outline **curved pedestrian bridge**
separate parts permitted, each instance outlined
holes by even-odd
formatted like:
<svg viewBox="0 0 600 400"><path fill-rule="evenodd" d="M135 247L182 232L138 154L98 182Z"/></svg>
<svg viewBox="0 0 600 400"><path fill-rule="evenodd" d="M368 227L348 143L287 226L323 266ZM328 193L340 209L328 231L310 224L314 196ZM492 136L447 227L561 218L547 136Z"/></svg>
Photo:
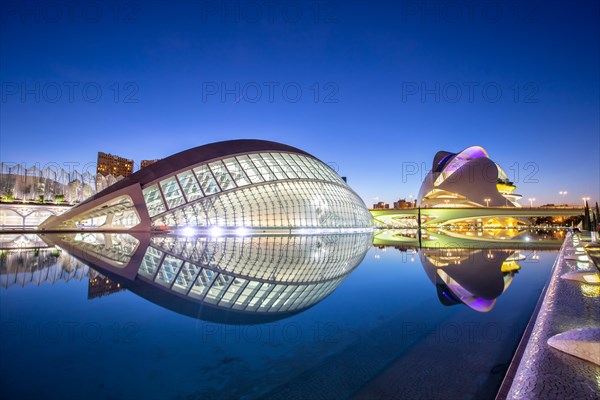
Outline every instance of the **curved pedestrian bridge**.
<svg viewBox="0 0 600 400"><path fill-rule="evenodd" d="M418 216L421 215L421 225L426 226L449 225L470 220L477 220L477 218L512 218L517 219L521 218L553 216L556 217L567 217L583 215L585 209L576 207L487 207L481 208L477 207L453 208L437 208L433 208L389 209L376 209L370 210L374 219L377 224L389 227L406 227L412 225L416 227L418 224Z"/></svg>

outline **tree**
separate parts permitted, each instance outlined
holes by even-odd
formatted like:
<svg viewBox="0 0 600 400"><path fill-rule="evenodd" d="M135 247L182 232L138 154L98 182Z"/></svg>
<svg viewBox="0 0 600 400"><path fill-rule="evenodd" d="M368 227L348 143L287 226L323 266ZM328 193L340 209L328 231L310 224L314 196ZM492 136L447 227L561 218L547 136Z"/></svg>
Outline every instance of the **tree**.
<svg viewBox="0 0 600 400"><path fill-rule="evenodd" d="M598 220L597 220L596 224L598 225L594 226L594 229L598 230L599 233L600 231L600 210L598 204L598 202L596 202L595 205L595 214Z"/></svg>
<svg viewBox="0 0 600 400"><path fill-rule="evenodd" d="M588 231L586 230L591 230L591 225L590 212L589 205L587 201L585 201L584 217L582 225L582 229Z"/></svg>
<svg viewBox="0 0 600 400"><path fill-rule="evenodd" d="M8 191L4 193L2 197L2 201L7 202L13 202L14 200L14 196L12 191Z"/></svg>

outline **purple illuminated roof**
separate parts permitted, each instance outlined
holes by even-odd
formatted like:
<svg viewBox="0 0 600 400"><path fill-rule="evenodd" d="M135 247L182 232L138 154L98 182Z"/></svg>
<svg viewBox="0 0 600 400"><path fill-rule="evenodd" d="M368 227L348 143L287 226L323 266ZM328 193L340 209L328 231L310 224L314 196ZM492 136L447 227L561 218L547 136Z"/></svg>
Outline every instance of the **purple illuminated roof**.
<svg viewBox="0 0 600 400"><path fill-rule="evenodd" d="M463 157L465 159L469 159L467 160L478 158L489 158L489 156L487 152L482 147L478 146L472 146L460 152L458 155Z"/></svg>
<svg viewBox="0 0 600 400"><path fill-rule="evenodd" d="M448 163L444 169L444 172L453 172L459 168L467 161L478 158L488 158L488 154L482 147L478 146L472 146L462 151L454 156L452 160Z"/></svg>

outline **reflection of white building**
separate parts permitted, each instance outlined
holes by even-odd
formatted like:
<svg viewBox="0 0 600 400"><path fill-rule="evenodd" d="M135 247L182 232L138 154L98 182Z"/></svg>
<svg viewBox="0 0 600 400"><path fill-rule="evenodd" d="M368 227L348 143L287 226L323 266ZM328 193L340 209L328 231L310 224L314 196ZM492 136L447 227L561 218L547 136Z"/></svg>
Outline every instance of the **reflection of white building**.
<svg viewBox="0 0 600 400"><path fill-rule="evenodd" d="M24 246L41 245L41 241L33 235L9 235L16 238L9 243L4 242L0 243L7 248L0 258L0 287L7 288L15 285L24 287L30 284L39 285L46 283L54 284L60 281L67 282L73 280L80 281L86 278L95 276L97 273L67 253L53 248L29 248Z"/></svg>
<svg viewBox="0 0 600 400"><path fill-rule="evenodd" d="M293 147L277 143L257 140L235 140L210 144L185 151L161 160L118 182L69 211L42 224L42 229L82 229L151 230L193 228L243 228L267 230L365 228L372 227L372 217L359 196L328 166L311 155Z"/></svg>
<svg viewBox="0 0 600 400"><path fill-rule="evenodd" d="M518 251L494 249L444 248L424 249L420 253L423 267L429 278L436 286L440 302L444 305L449 306L463 303L477 312L488 312L495 306L497 298L507 290L516 274L520 269L519 261L525 259Z"/></svg>
<svg viewBox="0 0 600 400"><path fill-rule="evenodd" d="M146 233L114 233L83 232L46 235L45 239L70 251L79 259L133 292L168 309L197 318L230 323L252 323L278 319L305 310L330 295L362 261L373 242L373 232L343 234L222 236L150 235Z"/></svg>
<svg viewBox="0 0 600 400"><path fill-rule="evenodd" d="M488 153L482 148L478 146L472 146L456 154L451 152L440 151L435 155L432 168L426 177L421 187L418 200L419 207L483 207L487 206L494 207L520 207L517 200L522 196L514 193L516 186L511 182L506 174L499 165L489 159Z"/></svg>

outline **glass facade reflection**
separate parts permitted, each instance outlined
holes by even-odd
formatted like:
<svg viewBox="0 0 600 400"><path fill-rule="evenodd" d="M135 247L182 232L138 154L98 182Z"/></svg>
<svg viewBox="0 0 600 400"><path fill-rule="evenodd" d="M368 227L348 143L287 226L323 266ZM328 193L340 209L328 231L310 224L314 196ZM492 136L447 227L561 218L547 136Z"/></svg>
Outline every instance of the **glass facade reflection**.
<svg viewBox="0 0 600 400"><path fill-rule="evenodd" d="M352 234L335 236L266 236L241 238L235 236L219 238L197 237L185 238L173 236L154 237L144 256L138 275L143 278L195 299L233 309L270 312L279 312L303 308L320 300L336 288L346 275L359 264L371 243L371 234Z"/></svg>
<svg viewBox="0 0 600 400"><path fill-rule="evenodd" d="M223 312L254 317L262 315L268 318L277 318L303 310L317 303L334 291L348 275L361 263L373 240L373 233L362 233L323 235L293 235L227 236L222 237L161 235L153 236L107 233L50 234L45 239L68 250L83 261L111 277L120 277L119 284L155 302L185 314L196 313L200 311L180 311L194 307L201 307L201 314L210 319L220 319Z"/></svg>

